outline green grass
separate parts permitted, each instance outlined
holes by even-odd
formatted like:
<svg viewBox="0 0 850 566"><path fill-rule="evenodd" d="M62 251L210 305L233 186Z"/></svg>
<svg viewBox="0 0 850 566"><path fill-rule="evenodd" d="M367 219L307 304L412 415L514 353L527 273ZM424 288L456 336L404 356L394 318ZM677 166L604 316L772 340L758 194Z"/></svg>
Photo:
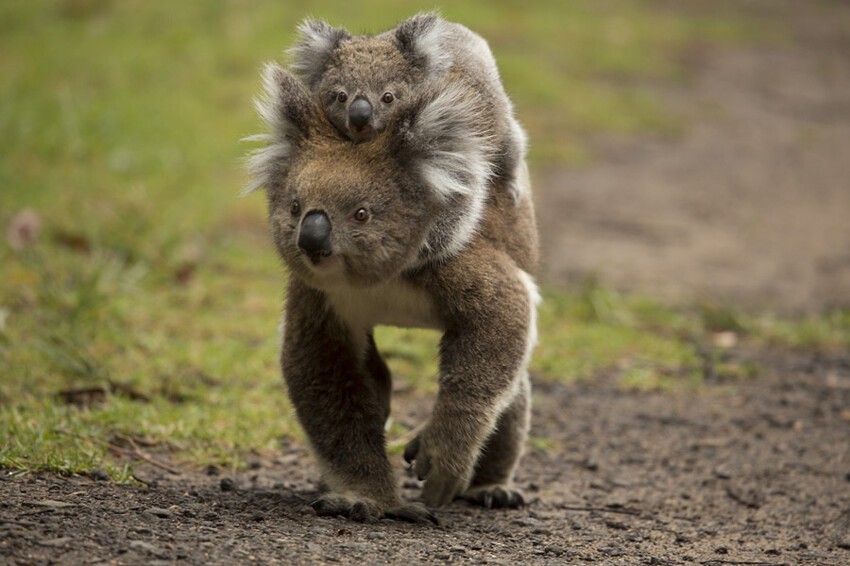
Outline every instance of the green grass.
<svg viewBox="0 0 850 566"><path fill-rule="evenodd" d="M11 0L0 5L0 227L6 228L17 212L31 208L42 221L38 242L20 251L0 242L0 467L79 474L103 469L122 482L131 476L135 450L160 453L179 464L241 466L250 455L277 451L280 440L300 437L279 376L277 332L284 277L266 232L263 197L237 198L245 179L239 160L247 148L237 141L260 128L250 100L259 92L258 69L292 43L294 26L308 11L307 2L144 2L140 0ZM577 163L589 156L582 141L593 134L674 133L680 125L643 86L648 81L686 79L679 55L692 43L757 41L783 33L715 9L710 16L665 11L641 2L522 3L477 1L444 8L445 16L467 23L489 39L532 142L535 163ZM585 293L568 296L550 292L541 314L541 343L533 370L542 379L587 379L617 371L627 385L649 387L699 379L700 355L695 345L706 333L700 312L685 314L646 301L622 297L590 285ZM425 392L435 390L437 336L432 333L384 329L378 338L398 378ZM308 12L358 32L382 30L432 3L311 1ZM771 339L813 348L847 340L847 316L804 323L764 322Z"/></svg>

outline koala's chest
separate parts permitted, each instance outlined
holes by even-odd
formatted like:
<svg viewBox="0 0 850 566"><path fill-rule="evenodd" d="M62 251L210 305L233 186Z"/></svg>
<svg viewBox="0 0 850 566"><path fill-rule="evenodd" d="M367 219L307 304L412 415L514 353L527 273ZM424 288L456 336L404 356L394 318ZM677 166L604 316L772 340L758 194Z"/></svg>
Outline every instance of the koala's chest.
<svg viewBox="0 0 850 566"><path fill-rule="evenodd" d="M428 293L403 281L396 281L365 289L347 288L327 293L330 306L341 319L353 328L367 329L379 325L440 329L441 325L437 316L433 301Z"/></svg>

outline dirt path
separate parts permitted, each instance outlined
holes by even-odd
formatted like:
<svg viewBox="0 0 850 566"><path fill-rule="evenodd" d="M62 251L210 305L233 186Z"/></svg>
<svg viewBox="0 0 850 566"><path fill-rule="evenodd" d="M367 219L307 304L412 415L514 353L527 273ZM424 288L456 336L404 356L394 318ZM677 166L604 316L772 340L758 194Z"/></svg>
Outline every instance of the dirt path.
<svg viewBox="0 0 850 566"><path fill-rule="evenodd" d="M625 391L604 376L588 384L535 383L534 441L517 478L532 502L520 511L489 512L458 503L440 511L440 527L384 522L372 526L315 516L308 504L315 495L317 473L302 446L292 446L273 461L257 461L255 469L237 475L167 474L147 466L137 468L149 487L121 487L90 479L0 473L0 564L315 563L490 563L705 564L850 564L850 356L827 358L775 352L741 352L763 368L757 380L709 383L698 391L639 393ZM811 10L806 2L776 2L747 5L795 22L795 41L772 49L703 49L693 53L694 77L690 86L670 88L663 96L693 124L681 140L606 142L594 167L583 171L537 175L548 282L574 282L593 272L612 285L676 297L706 296L797 310L850 304L850 74L850 5L837 3ZM393 411L404 422L420 422L425 401L401 391ZM416 482L401 478L407 498L418 495Z"/></svg>
<svg viewBox="0 0 850 566"><path fill-rule="evenodd" d="M778 21L794 30L790 41L762 48L695 48L686 59L691 78L686 86L664 85L658 89L664 104L683 117L688 130L676 141L629 140L603 143L595 165L586 170L537 175L541 230L546 246L546 279L553 283L581 281L589 272L616 287L689 300L696 297L791 311L850 306L850 91L850 4L835 2L775 2L747 3L766 26Z"/></svg>
<svg viewBox="0 0 850 566"><path fill-rule="evenodd" d="M850 357L830 359L761 355L764 374L746 383L712 383L693 393L628 393L606 378L583 385L537 383L533 437L547 439L546 446L529 450L517 480L532 502L519 511L486 511L458 502L440 511L438 528L391 522L363 525L342 519L318 518L307 505L315 495L315 471L302 447L294 447L274 461L258 462L256 469L233 476L185 474L170 477L152 467L137 470L152 487L121 487L86 479L2 476L0 483L0 562L15 564L168 564L300 563L427 564L439 562L507 564L543 563L650 564L804 564L837 565L850 563ZM423 400L401 393L395 415L413 419ZM415 497L419 488L408 478L403 487L406 496ZM393 459L400 470L402 458Z"/></svg>

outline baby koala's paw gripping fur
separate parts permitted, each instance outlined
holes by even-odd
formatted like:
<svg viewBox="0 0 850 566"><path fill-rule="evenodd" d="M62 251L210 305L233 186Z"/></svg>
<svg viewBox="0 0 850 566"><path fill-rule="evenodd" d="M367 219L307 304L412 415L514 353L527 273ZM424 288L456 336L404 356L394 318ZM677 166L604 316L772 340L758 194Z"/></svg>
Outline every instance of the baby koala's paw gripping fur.
<svg viewBox="0 0 850 566"><path fill-rule="evenodd" d="M357 498L334 493L327 493L310 503L318 516L342 516L358 522L373 523L383 518L387 518L414 523L427 523L438 524L437 517L426 507L419 503L398 504L386 509L376 502L366 498Z"/></svg>

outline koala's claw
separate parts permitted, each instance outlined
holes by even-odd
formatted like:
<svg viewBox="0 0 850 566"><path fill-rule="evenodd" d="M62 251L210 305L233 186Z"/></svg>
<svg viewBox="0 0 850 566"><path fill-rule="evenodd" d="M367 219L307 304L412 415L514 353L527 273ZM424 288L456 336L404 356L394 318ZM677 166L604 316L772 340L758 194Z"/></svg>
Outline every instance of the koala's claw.
<svg viewBox="0 0 850 566"><path fill-rule="evenodd" d="M313 501L309 504L315 511L318 516L342 516L357 522L366 523L373 523L385 517L391 519L423 524L423 523L440 524L435 514L423 504L417 503L404 504L385 510L376 503L369 500L358 500L340 495L329 493Z"/></svg>
<svg viewBox="0 0 850 566"><path fill-rule="evenodd" d="M463 478L451 477L436 477L432 476L427 478L423 489L422 496L426 504L432 507L441 507L452 502L458 494L462 491L464 482Z"/></svg>
<svg viewBox="0 0 850 566"><path fill-rule="evenodd" d="M416 458L418 454L420 447L420 438L421 437L417 436L412 440L405 446L403 456L405 460L408 464L412 464Z"/></svg>
<svg viewBox="0 0 850 566"><path fill-rule="evenodd" d="M404 451L404 459L410 465L410 469L414 472L420 481L425 480L431 469L431 460L429 456L420 450L421 446L421 441L419 436L407 444Z"/></svg>
<svg viewBox="0 0 850 566"><path fill-rule="evenodd" d="M370 501L353 500L343 496L332 494L327 494L310 503L310 505L315 511L318 516L341 516L346 517L357 522L368 523L372 523L382 518L384 514L381 508L376 504Z"/></svg>
<svg viewBox="0 0 850 566"><path fill-rule="evenodd" d="M439 525L439 521L436 515L424 505L420 503L410 503L412 504L403 505L387 511L386 518L414 523L426 523L430 522L434 525Z"/></svg>
<svg viewBox="0 0 850 566"><path fill-rule="evenodd" d="M505 508L514 509L519 508L525 505L524 497L520 491L498 485L471 488L464 493L461 498L466 501L473 504L482 506L488 509L496 509Z"/></svg>

